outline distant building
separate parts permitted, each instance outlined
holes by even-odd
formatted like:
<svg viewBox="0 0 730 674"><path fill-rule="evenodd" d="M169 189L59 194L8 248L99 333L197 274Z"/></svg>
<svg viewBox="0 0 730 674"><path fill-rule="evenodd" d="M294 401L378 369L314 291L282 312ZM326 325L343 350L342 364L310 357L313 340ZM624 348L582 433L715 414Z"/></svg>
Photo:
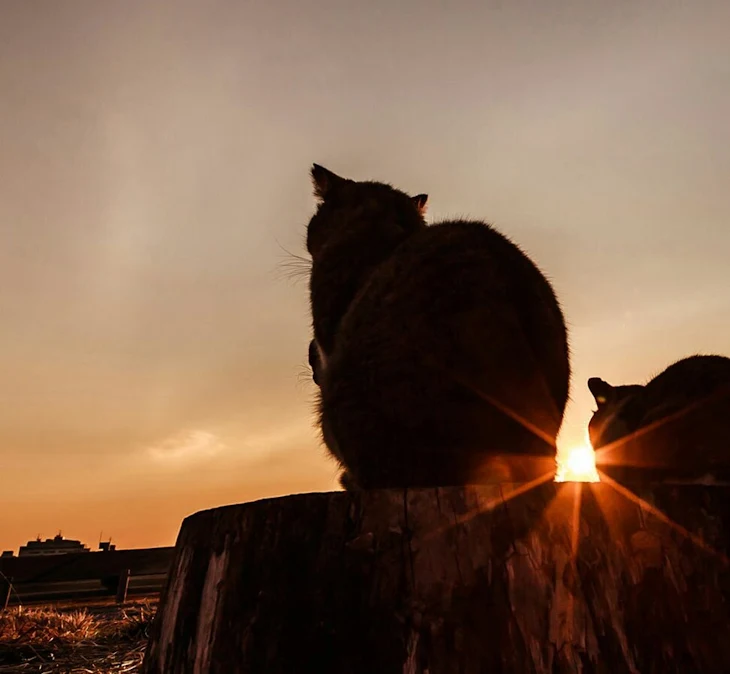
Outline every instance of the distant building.
<svg viewBox="0 0 730 674"><path fill-rule="evenodd" d="M47 539L43 542L39 537L34 541L29 541L25 546L21 546L19 550L19 556L30 556L53 555L89 552L90 549L77 540L64 539L60 532L52 539Z"/></svg>
<svg viewBox="0 0 730 674"><path fill-rule="evenodd" d="M10 558L14 556L14 552L11 550L5 550L7 551L3 551L0 555L0 558Z"/></svg>
<svg viewBox="0 0 730 674"><path fill-rule="evenodd" d="M104 541L99 543L99 550L106 552L115 551L117 547L113 544L111 544L111 539L108 541Z"/></svg>

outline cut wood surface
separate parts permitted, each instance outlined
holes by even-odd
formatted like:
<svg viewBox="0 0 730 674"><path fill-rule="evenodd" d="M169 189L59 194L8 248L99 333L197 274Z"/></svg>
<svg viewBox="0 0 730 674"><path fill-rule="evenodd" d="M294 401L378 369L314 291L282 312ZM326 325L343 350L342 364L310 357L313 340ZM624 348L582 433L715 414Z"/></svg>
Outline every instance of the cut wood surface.
<svg viewBox="0 0 730 674"><path fill-rule="evenodd" d="M730 570L727 562L730 491L728 487L650 485L636 488L638 496L615 483L581 484L545 482L538 485L493 485L476 487L305 494L213 509L192 515L183 522L168 583L150 637L144 672L351 673L458 674L512 672L700 673L730 672Z"/></svg>

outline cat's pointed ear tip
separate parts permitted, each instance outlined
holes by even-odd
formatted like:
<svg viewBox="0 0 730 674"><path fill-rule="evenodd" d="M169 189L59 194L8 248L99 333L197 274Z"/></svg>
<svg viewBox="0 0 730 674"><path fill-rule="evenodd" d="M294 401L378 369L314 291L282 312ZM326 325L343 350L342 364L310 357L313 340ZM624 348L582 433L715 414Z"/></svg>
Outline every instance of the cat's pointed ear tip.
<svg viewBox="0 0 730 674"><path fill-rule="evenodd" d="M412 200L418 209L420 211L424 211L426 208L428 200L428 194L419 194L412 197Z"/></svg>
<svg viewBox="0 0 730 674"><path fill-rule="evenodd" d="M344 182L342 178L320 164L313 163L310 170L311 177L314 184L314 188L315 196L320 200L324 200L332 189L336 186Z"/></svg>
<svg viewBox="0 0 730 674"><path fill-rule="evenodd" d="M595 396L606 397L607 395L613 388L608 382L598 377L592 377L587 380L587 385L590 391Z"/></svg>

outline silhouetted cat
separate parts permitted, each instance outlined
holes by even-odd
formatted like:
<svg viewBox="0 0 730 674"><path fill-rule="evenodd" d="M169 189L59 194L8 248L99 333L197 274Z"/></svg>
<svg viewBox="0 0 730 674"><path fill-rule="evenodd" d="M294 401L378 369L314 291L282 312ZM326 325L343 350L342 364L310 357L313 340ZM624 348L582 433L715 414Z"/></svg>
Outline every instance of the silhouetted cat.
<svg viewBox="0 0 730 674"><path fill-rule="evenodd" d="M716 355L696 355L677 361L644 385L613 386L595 376L587 381L598 407L589 423L589 436L594 449L606 448L604 460L598 453L598 464L607 463L601 468L610 474L627 475L634 469L649 471L657 478L668 475L690 479L712 472L717 473L721 464L730 465L730 358Z"/></svg>
<svg viewBox="0 0 730 674"><path fill-rule="evenodd" d="M517 246L484 222L458 220L428 226L423 219L427 195L410 196L384 183L346 180L315 164L311 172L319 205L307 228L307 248L312 257L310 292L314 337L308 352L314 378L320 387L320 423L325 444L346 470L342 481L347 487L374 488L463 484L501 478L519 480L554 469L555 441L567 402L570 373L566 328L560 306L547 279Z"/></svg>

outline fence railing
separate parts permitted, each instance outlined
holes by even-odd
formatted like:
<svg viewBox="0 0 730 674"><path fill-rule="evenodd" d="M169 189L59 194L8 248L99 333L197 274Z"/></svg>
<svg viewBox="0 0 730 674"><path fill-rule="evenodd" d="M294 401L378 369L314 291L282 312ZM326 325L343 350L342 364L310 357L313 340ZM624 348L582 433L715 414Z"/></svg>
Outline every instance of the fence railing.
<svg viewBox="0 0 730 674"><path fill-rule="evenodd" d="M164 586L168 573L162 573L133 575L126 570L117 576L111 578L61 582L14 582L12 578L6 579L0 577L0 610L14 606L51 603L65 601L84 601L114 597L119 604L131 597L149 597L158 595Z"/></svg>
<svg viewBox="0 0 730 674"><path fill-rule="evenodd" d="M111 598L123 603L127 598L154 596L160 593L167 579L169 566L172 559L173 548L153 548L147 549L57 555L43 559L13 558L0 560L0 610L17 605L84 601Z"/></svg>

